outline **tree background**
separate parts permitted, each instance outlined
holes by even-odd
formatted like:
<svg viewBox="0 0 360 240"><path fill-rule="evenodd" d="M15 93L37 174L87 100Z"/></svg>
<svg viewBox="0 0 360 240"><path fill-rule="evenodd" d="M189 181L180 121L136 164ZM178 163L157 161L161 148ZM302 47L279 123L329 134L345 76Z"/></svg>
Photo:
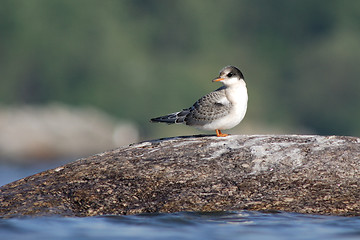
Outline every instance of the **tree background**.
<svg viewBox="0 0 360 240"><path fill-rule="evenodd" d="M95 106L120 119L132 120L140 127L142 138L152 138L177 134L197 133L185 127L171 127L148 123L150 118L179 110L190 106L201 96L220 86L210 82L226 64L238 66L244 73L249 93L248 112L243 123L232 132L243 133L265 133L272 132L353 135L360 136L360 1L354 0L341 1L337 0L226 0L222 1L164 0L108 0L104 1L88 0L1 0L0 8L0 104L15 106L27 104L45 105L54 101L77 106Z"/></svg>

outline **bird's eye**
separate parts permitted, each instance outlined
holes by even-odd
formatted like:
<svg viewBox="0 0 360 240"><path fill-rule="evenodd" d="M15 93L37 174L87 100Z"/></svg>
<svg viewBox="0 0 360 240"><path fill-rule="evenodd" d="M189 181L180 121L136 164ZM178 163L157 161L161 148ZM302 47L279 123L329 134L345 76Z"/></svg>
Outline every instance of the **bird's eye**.
<svg viewBox="0 0 360 240"><path fill-rule="evenodd" d="M227 77L231 78L234 74L231 72L227 74Z"/></svg>

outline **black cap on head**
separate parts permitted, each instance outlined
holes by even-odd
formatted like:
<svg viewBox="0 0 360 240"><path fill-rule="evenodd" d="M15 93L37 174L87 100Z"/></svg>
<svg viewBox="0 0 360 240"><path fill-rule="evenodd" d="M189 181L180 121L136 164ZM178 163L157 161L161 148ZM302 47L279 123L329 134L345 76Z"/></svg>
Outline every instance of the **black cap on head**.
<svg viewBox="0 0 360 240"><path fill-rule="evenodd" d="M223 68L220 72L220 76L223 77L227 77L229 78L234 76L235 75L240 77L238 78L244 79L244 77L242 73L237 67L233 66L227 66Z"/></svg>

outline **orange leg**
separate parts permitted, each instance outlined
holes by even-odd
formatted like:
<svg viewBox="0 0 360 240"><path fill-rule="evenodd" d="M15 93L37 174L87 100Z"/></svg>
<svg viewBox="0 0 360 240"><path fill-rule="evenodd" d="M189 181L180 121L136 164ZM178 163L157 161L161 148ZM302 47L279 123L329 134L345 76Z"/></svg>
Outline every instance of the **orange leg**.
<svg viewBox="0 0 360 240"><path fill-rule="evenodd" d="M225 137L229 135L227 134L225 134L221 132L222 131L218 129L214 130L216 131L217 137Z"/></svg>

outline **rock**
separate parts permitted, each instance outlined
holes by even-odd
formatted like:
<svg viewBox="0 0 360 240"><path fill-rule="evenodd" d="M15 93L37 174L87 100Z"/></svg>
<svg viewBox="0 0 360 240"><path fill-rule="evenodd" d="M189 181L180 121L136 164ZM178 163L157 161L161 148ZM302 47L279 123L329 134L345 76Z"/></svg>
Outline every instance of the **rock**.
<svg viewBox="0 0 360 240"><path fill-rule="evenodd" d="M51 215L74 216L91 216L109 214L131 214L159 212L248 210L283 211L318 214L349 215L360 215L360 139L353 137L329 136L273 135L235 136L224 137L206 136L178 137L144 142L102 153L10 183L0 188L0 215L8 217L28 215L35 216Z"/></svg>
<svg viewBox="0 0 360 240"><path fill-rule="evenodd" d="M97 109L90 107L72 107L57 103L41 106L24 106L10 107L0 106L0 159L22 164L28 164L37 161L42 161L57 160L60 158L70 158L82 156L86 156L118 146L129 144L138 140L138 131L134 124L127 122L121 122L102 112Z"/></svg>

